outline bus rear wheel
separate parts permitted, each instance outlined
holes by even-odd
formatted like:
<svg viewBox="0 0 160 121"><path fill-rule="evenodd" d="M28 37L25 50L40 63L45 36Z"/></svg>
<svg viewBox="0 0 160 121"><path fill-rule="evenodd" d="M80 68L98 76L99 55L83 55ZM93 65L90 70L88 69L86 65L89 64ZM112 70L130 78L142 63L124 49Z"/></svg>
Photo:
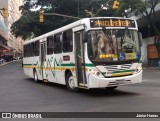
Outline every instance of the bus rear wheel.
<svg viewBox="0 0 160 121"><path fill-rule="evenodd" d="M69 72L66 76L66 85L68 90L74 92L78 91L78 88L76 87L76 83L74 79L72 74L70 73Z"/></svg>
<svg viewBox="0 0 160 121"><path fill-rule="evenodd" d="M39 82L38 75L37 76L37 71L35 70L33 70L34 81L37 83Z"/></svg>

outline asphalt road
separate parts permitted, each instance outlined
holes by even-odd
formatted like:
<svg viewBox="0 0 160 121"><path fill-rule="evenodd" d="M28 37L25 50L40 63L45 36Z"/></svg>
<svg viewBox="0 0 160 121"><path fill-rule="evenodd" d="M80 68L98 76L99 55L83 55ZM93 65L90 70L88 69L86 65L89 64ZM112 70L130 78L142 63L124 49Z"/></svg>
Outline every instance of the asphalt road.
<svg viewBox="0 0 160 121"><path fill-rule="evenodd" d="M110 91L102 89L90 90L81 90L77 93L73 93L66 90L65 86L60 85L51 83L36 83L30 78L24 75L21 65L21 62L17 61L1 67L0 68L0 112L31 112L29 111L36 112L160 112L160 69L150 68L145 68L143 75L143 83L134 85L120 86L115 91ZM79 121L80 119L75 120ZM91 119L87 119L90 120L94 121ZM55 119L58 120L60 119Z"/></svg>

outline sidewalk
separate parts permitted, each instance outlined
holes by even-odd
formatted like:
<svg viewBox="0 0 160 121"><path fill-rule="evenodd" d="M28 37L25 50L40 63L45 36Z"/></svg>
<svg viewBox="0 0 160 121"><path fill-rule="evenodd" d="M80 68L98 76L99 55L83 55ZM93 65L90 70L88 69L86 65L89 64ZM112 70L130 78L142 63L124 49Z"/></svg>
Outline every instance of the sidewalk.
<svg viewBox="0 0 160 121"><path fill-rule="evenodd" d="M156 66L152 66L144 65L141 67L144 69L160 69L160 67Z"/></svg>

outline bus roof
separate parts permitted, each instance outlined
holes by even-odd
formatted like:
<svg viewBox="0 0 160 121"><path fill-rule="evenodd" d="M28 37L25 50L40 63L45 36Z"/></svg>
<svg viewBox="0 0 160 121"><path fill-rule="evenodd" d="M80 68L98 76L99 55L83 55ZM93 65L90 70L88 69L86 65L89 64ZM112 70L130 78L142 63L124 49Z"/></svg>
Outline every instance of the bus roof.
<svg viewBox="0 0 160 121"><path fill-rule="evenodd" d="M130 18L116 17L93 17L91 18L84 18L79 20L67 25L52 31L37 37L30 40L27 40L23 43L25 44L29 44L27 43L33 42L39 40L40 40L49 36L51 36L55 34L57 34L63 31L65 31L72 28L76 27L80 25L86 25L84 26L91 28L89 27L90 23L90 20L99 20L108 19L112 19L117 20L115 19L122 20L131 20L135 22L135 28L136 29L138 28L136 23L135 21L137 20L135 20ZM88 24L88 25L86 24L87 22ZM113 27L114 26L110 27L113 28ZM114 27L115 29L115 26Z"/></svg>

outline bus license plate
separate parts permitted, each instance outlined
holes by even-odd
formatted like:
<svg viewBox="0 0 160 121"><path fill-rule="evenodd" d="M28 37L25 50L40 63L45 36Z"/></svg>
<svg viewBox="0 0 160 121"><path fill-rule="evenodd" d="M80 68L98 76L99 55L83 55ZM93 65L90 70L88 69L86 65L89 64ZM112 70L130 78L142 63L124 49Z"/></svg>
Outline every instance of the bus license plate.
<svg viewBox="0 0 160 121"><path fill-rule="evenodd" d="M121 80L116 80L116 83L119 84L125 84L125 80L123 79Z"/></svg>

